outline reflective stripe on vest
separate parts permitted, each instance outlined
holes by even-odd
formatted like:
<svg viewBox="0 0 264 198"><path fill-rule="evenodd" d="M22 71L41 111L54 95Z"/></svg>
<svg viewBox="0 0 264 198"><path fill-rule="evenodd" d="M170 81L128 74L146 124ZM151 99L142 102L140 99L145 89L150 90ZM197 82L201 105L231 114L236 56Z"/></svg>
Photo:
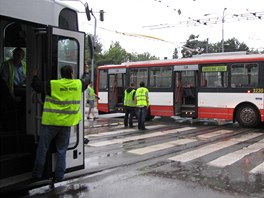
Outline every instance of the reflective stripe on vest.
<svg viewBox="0 0 264 198"><path fill-rule="evenodd" d="M125 91L124 102L124 106L135 107L136 106L136 102L134 100L134 96L133 98L135 90L133 90L129 93L128 94L126 89Z"/></svg>
<svg viewBox="0 0 264 198"><path fill-rule="evenodd" d="M12 94L14 93L14 75L15 77L14 72L14 67L15 67L13 63L13 59L9 60L7 62L9 66L9 84L8 82L9 89ZM26 76L26 63L23 61L21 61L21 62L23 69L24 76Z"/></svg>
<svg viewBox="0 0 264 198"><path fill-rule="evenodd" d="M68 79L63 78L59 80L50 80L51 88L51 96L46 96L44 104L43 112L42 117L42 125L61 126L73 126L79 123L81 119L80 107L80 103L82 94L82 85L81 80L77 79L76 80Z"/></svg>
<svg viewBox="0 0 264 198"><path fill-rule="evenodd" d="M136 105L139 106L148 106L146 94L148 93L148 89L144 87L141 87L137 89L136 92L136 101L137 101Z"/></svg>
<svg viewBox="0 0 264 198"><path fill-rule="evenodd" d="M95 93L93 88L89 86L88 85L89 95L89 99L91 100L95 100Z"/></svg>

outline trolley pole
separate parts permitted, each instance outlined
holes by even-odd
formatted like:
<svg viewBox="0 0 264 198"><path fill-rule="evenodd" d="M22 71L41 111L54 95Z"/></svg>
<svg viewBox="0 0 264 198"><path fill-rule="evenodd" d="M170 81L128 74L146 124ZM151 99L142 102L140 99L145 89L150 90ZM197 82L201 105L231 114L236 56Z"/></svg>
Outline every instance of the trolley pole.
<svg viewBox="0 0 264 198"><path fill-rule="evenodd" d="M92 46L94 51L95 51L96 45L96 44L95 40L96 36L97 20L93 13L92 9L91 12L91 14L94 18L95 21L94 26L94 32L92 45L94 46ZM92 53L91 66L91 75L92 87L94 87L94 54L96 53Z"/></svg>

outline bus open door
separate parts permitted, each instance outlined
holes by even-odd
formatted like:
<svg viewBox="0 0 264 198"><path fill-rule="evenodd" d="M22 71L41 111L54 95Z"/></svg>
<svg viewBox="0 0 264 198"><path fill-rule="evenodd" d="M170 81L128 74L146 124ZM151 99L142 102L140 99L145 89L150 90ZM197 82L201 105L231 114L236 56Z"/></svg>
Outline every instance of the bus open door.
<svg viewBox="0 0 264 198"><path fill-rule="evenodd" d="M174 103L175 115L177 115L183 117L187 117L196 118L197 116L197 81L198 69L198 65L184 65L182 66L175 66L174 69L175 81L174 99Z"/></svg>
<svg viewBox="0 0 264 198"><path fill-rule="evenodd" d="M123 107L124 91L126 88L126 69L109 69L108 88L108 96L109 112L123 112Z"/></svg>
<svg viewBox="0 0 264 198"><path fill-rule="evenodd" d="M84 33L80 32L65 30L57 28L50 27L50 48L48 49L52 49L52 52L48 52L48 67L42 71L47 74L46 79L49 80L50 75L52 79L60 79L60 69L65 65L69 65L73 66L74 72L74 79L81 78L84 70L84 61L83 57L84 51ZM70 141L66 155L66 173L84 168L84 119L83 117L79 124L71 128L71 132ZM52 171L48 171L49 173L54 172L55 169L56 159L55 155L57 150L51 149L50 162L50 166L46 169L52 169ZM84 109L85 95L83 94L80 107L83 116Z"/></svg>

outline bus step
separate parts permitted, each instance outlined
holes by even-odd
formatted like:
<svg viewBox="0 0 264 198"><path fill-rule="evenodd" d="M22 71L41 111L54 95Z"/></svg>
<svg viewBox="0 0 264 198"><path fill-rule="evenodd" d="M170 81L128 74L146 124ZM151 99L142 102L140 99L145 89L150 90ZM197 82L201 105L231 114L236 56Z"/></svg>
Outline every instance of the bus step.
<svg viewBox="0 0 264 198"><path fill-rule="evenodd" d="M18 153L14 154L2 155L0 158L1 170L0 175L0 179L1 179L13 176L27 172L32 171L33 167L34 157L32 153Z"/></svg>

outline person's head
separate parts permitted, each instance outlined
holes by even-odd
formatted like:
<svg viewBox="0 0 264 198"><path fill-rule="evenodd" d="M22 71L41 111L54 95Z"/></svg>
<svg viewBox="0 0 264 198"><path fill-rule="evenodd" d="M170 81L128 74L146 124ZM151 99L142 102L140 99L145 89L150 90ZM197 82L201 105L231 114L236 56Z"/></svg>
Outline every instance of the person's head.
<svg viewBox="0 0 264 198"><path fill-rule="evenodd" d="M140 87L145 87L145 84L142 80L140 83Z"/></svg>
<svg viewBox="0 0 264 198"><path fill-rule="evenodd" d="M69 65L66 65L62 67L61 70L61 76L62 78L73 79L73 67Z"/></svg>
<svg viewBox="0 0 264 198"><path fill-rule="evenodd" d="M132 83L134 82L130 83L130 87L134 88L132 87L134 87L134 83Z"/></svg>
<svg viewBox="0 0 264 198"><path fill-rule="evenodd" d="M25 53L23 49L18 47L19 48L15 48L13 51L13 60L15 64L18 64L19 63L24 59Z"/></svg>

